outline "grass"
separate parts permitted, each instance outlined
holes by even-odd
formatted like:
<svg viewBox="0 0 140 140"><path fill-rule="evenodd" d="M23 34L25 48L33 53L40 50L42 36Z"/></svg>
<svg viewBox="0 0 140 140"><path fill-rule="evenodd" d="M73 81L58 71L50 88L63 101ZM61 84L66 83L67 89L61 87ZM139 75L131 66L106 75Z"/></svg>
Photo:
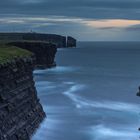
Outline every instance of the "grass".
<svg viewBox="0 0 140 140"><path fill-rule="evenodd" d="M31 56L32 54L32 53L26 50L16 47L12 46L8 46L1 44L0 47L0 64L2 64L10 61L11 60L12 60L18 57L20 58L23 57Z"/></svg>

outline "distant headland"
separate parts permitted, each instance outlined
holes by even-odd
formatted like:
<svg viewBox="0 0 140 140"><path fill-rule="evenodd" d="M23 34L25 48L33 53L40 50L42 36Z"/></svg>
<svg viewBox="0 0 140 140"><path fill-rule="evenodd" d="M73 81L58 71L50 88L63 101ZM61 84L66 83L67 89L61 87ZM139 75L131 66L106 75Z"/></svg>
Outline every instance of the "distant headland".
<svg viewBox="0 0 140 140"><path fill-rule="evenodd" d="M0 35L0 41L9 41L7 42L12 41L42 41L42 42L55 44L57 48L75 47L76 47L76 39L72 38L74 37L68 36L67 37L65 36L54 34L50 34L36 33L32 32L28 33L20 33L8 32L10 33L1 32Z"/></svg>

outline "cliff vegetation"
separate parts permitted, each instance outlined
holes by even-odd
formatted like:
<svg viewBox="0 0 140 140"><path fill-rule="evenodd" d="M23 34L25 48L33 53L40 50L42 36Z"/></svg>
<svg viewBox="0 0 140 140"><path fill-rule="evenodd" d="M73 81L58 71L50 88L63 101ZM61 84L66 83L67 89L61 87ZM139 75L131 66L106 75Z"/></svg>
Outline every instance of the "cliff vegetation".
<svg viewBox="0 0 140 140"><path fill-rule="evenodd" d="M24 57L30 56L34 55L32 53L26 50L16 47L12 46L0 45L0 64L1 64L11 61L12 59Z"/></svg>

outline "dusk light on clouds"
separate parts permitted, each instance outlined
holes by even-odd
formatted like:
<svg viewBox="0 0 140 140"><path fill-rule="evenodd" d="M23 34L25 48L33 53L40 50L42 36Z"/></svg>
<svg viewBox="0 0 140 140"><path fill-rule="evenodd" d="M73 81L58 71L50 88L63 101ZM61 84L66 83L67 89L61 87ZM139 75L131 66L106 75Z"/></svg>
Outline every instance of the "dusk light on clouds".
<svg viewBox="0 0 140 140"><path fill-rule="evenodd" d="M119 1L113 0L60 0L62 1L54 0L27 0L23 1L19 0L6 0L1 3L0 8L0 30L4 32L7 31L24 32L28 32L32 29L34 32L51 33L55 33L63 35L69 34L81 40L96 40L94 41L103 40L103 41L108 40L112 41L114 40L135 41L139 40L140 30L140 0L134 0L133 1L127 0L117 0ZM111 36L108 38L103 38L103 34L106 34L106 36ZM102 29L102 33L101 32Z"/></svg>

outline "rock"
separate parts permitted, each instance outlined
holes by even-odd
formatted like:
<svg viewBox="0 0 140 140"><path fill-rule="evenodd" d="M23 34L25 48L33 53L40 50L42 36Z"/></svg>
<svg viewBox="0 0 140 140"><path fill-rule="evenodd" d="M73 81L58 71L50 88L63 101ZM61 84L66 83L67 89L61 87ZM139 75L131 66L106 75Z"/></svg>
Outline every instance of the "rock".
<svg viewBox="0 0 140 140"><path fill-rule="evenodd" d="M61 48L66 47L66 37L64 36L53 34L49 34L33 33L0 33L0 40L4 41L4 40L8 41L6 40L15 41L41 41L43 42L55 44L57 48Z"/></svg>
<svg viewBox="0 0 140 140"><path fill-rule="evenodd" d="M67 39L67 45L68 49L70 47L76 47L76 39L75 39L72 37L68 36Z"/></svg>
<svg viewBox="0 0 140 140"><path fill-rule="evenodd" d="M21 41L39 41L48 43L55 44L57 48L75 47L76 47L76 39L73 39L75 38L69 36L66 38L65 36L53 34L49 34L33 33L0 33L0 39L1 41L5 41L9 40L13 42L14 40L14 42Z"/></svg>
<svg viewBox="0 0 140 140"><path fill-rule="evenodd" d="M18 41L20 42L12 42L7 44L11 46L16 46L20 48L28 50L35 54L36 61L35 62L35 67L38 68L48 68L56 66L56 64L54 60L55 59L55 55L57 51L57 49L56 45L52 44L53 43L49 43L34 41L31 42L27 41L22 42Z"/></svg>
<svg viewBox="0 0 140 140"><path fill-rule="evenodd" d="M28 61L25 62L24 59L20 58L15 60L17 62L13 63L7 64L0 67L0 140L29 140L31 136L35 131L43 120L45 116L45 114L37 96L37 92L35 88L35 84L33 80L33 70L34 66L32 62L32 58L28 58Z"/></svg>
<svg viewBox="0 0 140 140"><path fill-rule="evenodd" d="M139 89L139 90L136 95L139 96L140 96L140 85L138 89Z"/></svg>

